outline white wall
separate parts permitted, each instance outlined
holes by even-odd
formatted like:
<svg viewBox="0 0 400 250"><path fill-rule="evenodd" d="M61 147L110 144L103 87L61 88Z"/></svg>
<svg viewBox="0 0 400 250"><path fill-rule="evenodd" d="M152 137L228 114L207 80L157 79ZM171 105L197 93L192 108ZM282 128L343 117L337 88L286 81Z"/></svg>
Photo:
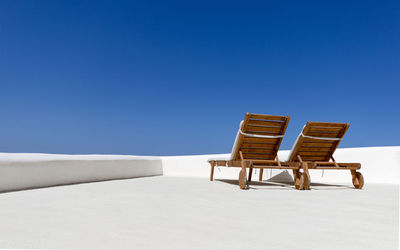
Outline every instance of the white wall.
<svg viewBox="0 0 400 250"><path fill-rule="evenodd" d="M360 171L362 172L366 183L398 183L400 179L400 146L394 147L376 147L354 148L338 149L334 155L337 162L360 162L362 166ZM206 160L217 157L226 157L230 154L221 154L219 155L176 156L166 157L162 157L162 162L164 175L171 176L202 177L209 178L210 172L210 166ZM322 178L322 170L311 170L310 173L312 182L338 182L351 183L351 176L349 171L339 171L325 170ZM238 179L239 168L229 168L221 167L215 170L214 179ZM292 180L286 174L282 174L282 170L273 170L270 176L271 170L264 170L264 180L273 177L282 180ZM285 160L289 152L287 149L279 152L280 159ZM257 172L253 172L253 180L258 180Z"/></svg>
<svg viewBox="0 0 400 250"><path fill-rule="evenodd" d="M162 168L161 159L157 157L145 157L117 155L65 155L43 154L30 154L0 153L0 192L33 188L79 183L140 177L162 175Z"/></svg>
<svg viewBox="0 0 400 250"><path fill-rule="evenodd" d="M210 178L210 166L206 160L217 157L226 157L230 154L208 155L151 157L115 155L68 155L0 153L0 192L50 186L79 183L160 175L190 177ZM400 179L400 146L395 147L380 147L358 148L338 149L335 154L337 162L361 162L362 166L361 171L364 176L366 184L371 183L398 183ZM323 177L321 177L321 170L311 170L311 182L329 183L333 182L342 183L351 183L351 176L349 171L332 171L326 170ZM214 179L237 179L239 168L229 168L221 167L215 169ZM264 180L273 177L280 180L292 181L291 173L278 170L265 170L264 175ZM279 151L281 161L286 158L290 151ZM259 180L255 170L253 180Z"/></svg>

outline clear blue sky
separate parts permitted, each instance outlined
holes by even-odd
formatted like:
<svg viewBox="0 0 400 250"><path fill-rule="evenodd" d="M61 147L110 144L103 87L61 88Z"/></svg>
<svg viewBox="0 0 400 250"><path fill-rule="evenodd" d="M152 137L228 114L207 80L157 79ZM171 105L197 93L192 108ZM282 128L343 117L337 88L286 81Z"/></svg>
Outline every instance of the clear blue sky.
<svg viewBox="0 0 400 250"><path fill-rule="evenodd" d="M291 119L281 149L290 149L297 135L306 121L350 122L351 126L340 147L355 147L400 145L400 1L150 1L14 1L2 0L0 6L0 152L97 153L152 155L169 155L225 153L231 150L238 124L245 112L290 115Z"/></svg>

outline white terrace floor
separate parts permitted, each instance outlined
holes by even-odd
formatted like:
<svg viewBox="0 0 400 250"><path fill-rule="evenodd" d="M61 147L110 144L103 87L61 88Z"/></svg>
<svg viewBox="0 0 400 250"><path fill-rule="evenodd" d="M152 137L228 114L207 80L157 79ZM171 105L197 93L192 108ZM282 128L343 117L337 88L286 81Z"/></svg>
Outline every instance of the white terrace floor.
<svg viewBox="0 0 400 250"><path fill-rule="evenodd" d="M356 190L351 187L351 183L341 186L321 185L314 184L311 191L298 191L288 185L276 183L265 183L261 185L252 185L252 189L243 191L231 182L216 181L212 182L199 178L184 178L161 176L65 186L4 193L0 194L0 248L11 248L136 249L269 249L397 249L398 245L399 187L395 185L366 185L364 190Z"/></svg>

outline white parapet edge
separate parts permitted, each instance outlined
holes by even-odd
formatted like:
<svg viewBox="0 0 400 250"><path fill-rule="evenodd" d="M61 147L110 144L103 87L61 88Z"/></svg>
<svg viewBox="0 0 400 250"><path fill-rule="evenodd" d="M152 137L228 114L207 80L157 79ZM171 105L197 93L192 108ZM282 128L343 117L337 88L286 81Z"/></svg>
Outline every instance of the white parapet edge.
<svg viewBox="0 0 400 250"><path fill-rule="evenodd" d="M230 154L177 156L165 156L159 157L123 155L71 155L24 153L0 153L0 192L61 185L111 180L153 176L159 175L204 178L210 178L210 166L207 159L229 157ZM364 176L365 183L384 183L391 184L400 182L400 145L392 147L371 147L338 149L334 155L337 162L360 162L362 166L360 170ZM325 170L323 176L321 170L311 170L311 182L326 183L330 182L341 183L351 183L351 176L348 171L341 171ZM284 170L266 170L262 179L267 180L273 178L273 180L292 181L291 173ZM237 179L239 168L215 168L214 179ZM281 160L287 158L289 151L284 149L278 153ZM255 181L258 173L253 171Z"/></svg>
<svg viewBox="0 0 400 250"><path fill-rule="evenodd" d="M0 192L19 190L34 188L101 181L163 175L161 158L157 157L136 156L122 155L70 155L48 154L20 153L0 153Z"/></svg>
<svg viewBox="0 0 400 250"><path fill-rule="evenodd" d="M366 183L389 183L387 184L399 183L400 177L400 146L388 146L386 147L371 147L349 148L337 149L334 155L337 162L357 162L361 163L361 167L360 171L363 175ZM198 177L209 178L210 174L210 166L207 160L211 158L226 158L231 154L227 154L202 155L182 156L168 156L162 157L162 161L164 176ZM325 170L322 174L322 170L310 170L311 181L323 183L327 182L344 183L351 183L351 176L349 171L341 170L337 171L331 170ZM239 168L232 168L220 167L215 169L214 179L238 179ZM290 181L292 173L282 170L265 170L263 176L265 180L272 178L275 180ZM278 153L280 160L285 160L289 154L289 150L282 150ZM253 171L254 177L257 177L258 173ZM253 179L258 181L258 178Z"/></svg>

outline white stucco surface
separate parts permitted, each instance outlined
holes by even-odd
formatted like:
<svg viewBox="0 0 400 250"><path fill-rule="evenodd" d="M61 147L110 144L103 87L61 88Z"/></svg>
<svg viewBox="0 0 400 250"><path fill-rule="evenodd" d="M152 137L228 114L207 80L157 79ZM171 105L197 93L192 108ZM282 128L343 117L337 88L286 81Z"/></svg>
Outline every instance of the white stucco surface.
<svg viewBox="0 0 400 250"><path fill-rule="evenodd" d="M68 155L21 153L0 153L0 192L50 186L130 178L159 175L172 176L209 178L211 166L207 163L209 158L229 157L229 154L184 156L167 156L161 157L118 155ZM361 170L367 183L398 183L400 178L400 146L395 147L378 147L338 149L335 154L337 162L361 162L362 166ZM330 183L351 183L351 176L348 171L325 171L322 176L322 171L311 170L311 182ZM291 173L279 170L268 170L264 172L264 180L272 178L275 180L292 181ZM215 170L215 179L227 178L237 179L239 169L220 167ZM283 162L287 157L290 151L284 150L277 153ZM253 180L258 180L258 173L253 171Z"/></svg>
<svg viewBox="0 0 400 250"><path fill-rule="evenodd" d="M367 183L399 183L400 177L400 146L395 146L391 147L379 147L347 148L336 150L334 157L337 162L360 162L362 166L361 171ZM209 178L210 172L210 166L207 161L209 158L229 157L229 154L218 154L216 155L175 156L166 157L162 157L164 175L169 176L196 177L200 177ZM321 170L310 170L311 181L325 183L351 183L351 176L349 171L334 171L328 170L324 171L323 176ZM240 169L233 168L220 167L215 169L214 179L225 178L237 179ZM290 181L292 173L288 172L282 174L283 170L266 170L264 173L264 180L274 177L277 179ZM278 154L280 160L285 161L289 154L289 150L281 150ZM253 179L258 181L258 174L256 170L253 174Z"/></svg>
<svg viewBox="0 0 400 250"><path fill-rule="evenodd" d="M10 153L0 153L0 192L50 186L90 182L140 177L162 175L162 163L160 158L154 157L133 156L121 155L68 155L46 154Z"/></svg>
<svg viewBox="0 0 400 250"><path fill-rule="evenodd" d="M0 194L0 248L73 249L292 249L383 249L387 250L398 249L399 187L395 185L388 185L367 183L364 190L355 190L349 185L313 185L311 191L297 191L290 185L266 182L253 184L251 189L246 191L239 190L235 181L217 181L211 182L205 178L199 178L156 176L152 177L130 179L46 188L4 193Z"/></svg>

